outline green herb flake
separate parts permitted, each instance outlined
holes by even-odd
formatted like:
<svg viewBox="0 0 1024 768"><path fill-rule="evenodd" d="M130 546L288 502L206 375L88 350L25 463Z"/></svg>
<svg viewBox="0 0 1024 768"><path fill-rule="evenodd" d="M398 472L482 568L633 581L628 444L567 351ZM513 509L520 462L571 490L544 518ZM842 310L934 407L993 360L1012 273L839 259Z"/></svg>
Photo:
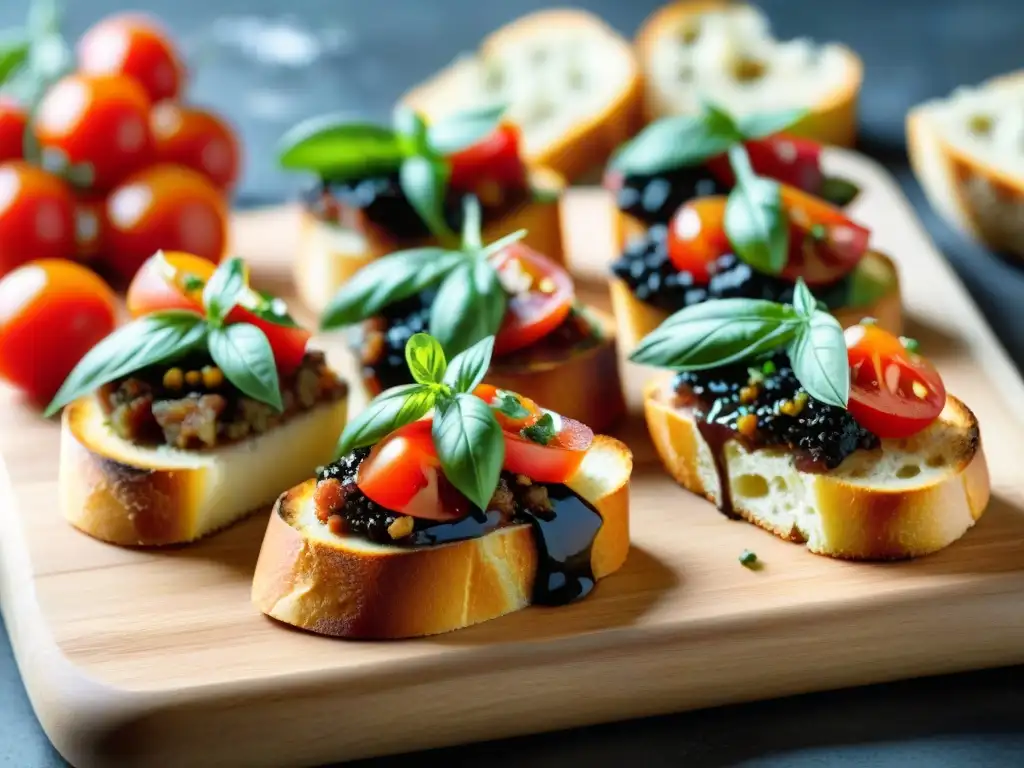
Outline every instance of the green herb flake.
<svg viewBox="0 0 1024 768"><path fill-rule="evenodd" d="M758 558L755 552L746 549L742 551L739 557L739 561L743 566L751 569L755 567L759 564Z"/></svg>
<svg viewBox="0 0 1024 768"><path fill-rule="evenodd" d="M554 420L551 414L546 412L534 424L522 429L521 434L523 437L541 445L548 445L554 438L557 433L555 429Z"/></svg>
<svg viewBox="0 0 1024 768"><path fill-rule="evenodd" d="M776 366L774 362L769 360L762 365L762 371L767 377L776 373Z"/></svg>
<svg viewBox="0 0 1024 768"><path fill-rule="evenodd" d="M182 285L185 291L190 292L199 291L203 289L206 283L200 278L192 274L188 273L182 277Z"/></svg>
<svg viewBox="0 0 1024 768"><path fill-rule="evenodd" d="M523 419L529 416L529 411L523 406L521 401L518 396L513 393L503 390L498 390L495 401L491 403L491 407L495 410L512 419Z"/></svg>
<svg viewBox="0 0 1024 768"><path fill-rule="evenodd" d="M920 349L920 343L915 339L903 336L898 337L902 345L907 351L913 354L919 353Z"/></svg>

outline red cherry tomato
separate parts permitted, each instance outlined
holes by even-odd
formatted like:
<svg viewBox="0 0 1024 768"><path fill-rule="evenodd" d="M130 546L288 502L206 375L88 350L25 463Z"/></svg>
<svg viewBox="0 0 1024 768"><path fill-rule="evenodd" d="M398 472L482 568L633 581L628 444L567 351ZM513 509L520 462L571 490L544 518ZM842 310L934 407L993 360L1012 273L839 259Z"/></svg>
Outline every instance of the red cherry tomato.
<svg viewBox="0 0 1024 768"><path fill-rule="evenodd" d="M516 243L491 258L510 294L504 319L495 340L494 355L502 355L530 346L549 334L564 322L570 311L574 300L574 287L569 274L559 266L539 253L520 243Z"/></svg>
<svg viewBox="0 0 1024 768"><path fill-rule="evenodd" d="M668 235L668 251L670 259L678 271L690 272L696 284L705 284L709 281L717 259L732 249L724 229L724 217L727 198L723 195L692 199L680 207L671 220Z"/></svg>
<svg viewBox="0 0 1024 768"><path fill-rule="evenodd" d="M946 399L945 387L939 374L927 359L906 349L898 338L874 325L854 325L844 332L852 375L848 409L852 417L862 426L882 438L903 438L917 433L933 422L943 410Z"/></svg>
<svg viewBox="0 0 1024 768"><path fill-rule="evenodd" d="M850 272L857 264L867 250L870 238L870 231L852 221L838 208L806 192L784 185L782 189L782 203L789 222L789 259L780 276L794 281L801 276L809 286L831 283Z"/></svg>
<svg viewBox="0 0 1024 768"><path fill-rule="evenodd" d="M92 168L92 188L98 191L108 191L130 174L152 162L154 150L149 124L150 102L141 86L130 78L113 75L72 74L58 81L46 94L40 104L33 125L45 162L86 164Z"/></svg>
<svg viewBox="0 0 1024 768"><path fill-rule="evenodd" d="M140 14L120 14L106 18L89 29L80 40L77 48L79 69L83 73L101 75L124 75L137 80L152 102L178 97L185 78L184 66L169 36L154 19Z"/></svg>
<svg viewBox="0 0 1024 768"><path fill-rule="evenodd" d="M131 279L144 261L158 250L181 251L219 262L225 250L228 233L228 213L223 196L207 179L195 171L179 166L160 164L145 169L127 179L107 197L106 212L109 227L104 246L105 256L116 275L125 282Z"/></svg>
<svg viewBox="0 0 1024 768"><path fill-rule="evenodd" d="M756 174L773 179L812 194L818 194L824 179L820 164L821 145L808 139L779 134L744 142L753 169ZM723 154L708 161L708 166L714 175L724 184L731 187L736 181L727 156Z"/></svg>
<svg viewBox="0 0 1024 768"><path fill-rule="evenodd" d="M162 102L153 108L150 121L159 161L177 164L196 170L209 178L214 185L223 190L230 190L237 179L240 165L240 145L233 130L218 116L208 111L171 102Z"/></svg>
<svg viewBox="0 0 1024 768"><path fill-rule="evenodd" d="M74 198L70 189L63 180L23 161L11 161L0 165L0 277L22 264L36 259L66 258L74 253L75 239Z"/></svg>
<svg viewBox="0 0 1024 768"><path fill-rule="evenodd" d="M0 162L19 159L23 158L24 137L28 122L27 112L11 99L7 97L0 96Z"/></svg>
<svg viewBox="0 0 1024 768"><path fill-rule="evenodd" d="M24 264L0 280L0 378L21 391L35 404L44 405L50 401L73 368L92 347L114 330L116 323L116 299L111 289L95 274L83 266L66 260L46 259Z"/></svg>
<svg viewBox="0 0 1024 768"><path fill-rule="evenodd" d="M527 171L520 154L520 133L516 125L502 124L493 132L479 142L449 156L451 166L449 183L452 188L459 191L475 193L485 202L490 195L484 190L488 185L503 190L509 189L520 190L527 186Z"/></svg>

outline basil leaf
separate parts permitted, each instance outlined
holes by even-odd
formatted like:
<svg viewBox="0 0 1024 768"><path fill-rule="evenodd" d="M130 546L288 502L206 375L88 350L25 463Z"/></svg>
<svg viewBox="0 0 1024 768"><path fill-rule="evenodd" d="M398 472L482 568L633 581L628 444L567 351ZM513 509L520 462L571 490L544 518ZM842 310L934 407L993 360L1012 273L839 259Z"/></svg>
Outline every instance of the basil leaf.
<svg viewBox="0 0 1024 768"><path fill-rule="evenodd" d="M444 383L453 389L456 393L467 392L471 393L482 380L486 374L490 364L495 340L493 336L488 336L454 357L444 377Z"/></svg>
<svg viewBox="0 0 1024 768"><path fill-rule="evenodd" d="M848 354L842 329L838 321L828 312L816 311L808 323L802 324L788 351L793 371L797 379L810 396L824 403L846 409L848 403L850 384L850 376Z"/></svg>
<svg viewBox="0 0 1024 768"><path fill-rule="evenodd" d="M285 301L278 297L260 291L252 291L248 300L244 296L241 303L248 310L261 319L276 325L294 328L300 327L298 323L290 316Z"/></svg>
<svg viewBox="0 0 1024 768"><path fill-rule="evenodd" d="M479 201L474 195L468 195L464 198L463 213L463 221L461 237L461 246L463 251L479 251L482 247L482 213Z"/></svg>
<svg viewBox="0 0 1024 768"><path fill-rule="evenodd" d="M796 282L794 290L793 305L798 314L802 317L808 319L812 318L818 307L818 301L813 295L802 278L798 278Z"/></svg>
<svg viewBox="0 0 1024 768"><path fill-rule="evenodd" d="M245 395L269 405L279 412L284 411L277 369L272 349L264 331L249 323L237 323L223 327L210 329L208 342L211 356L214 362L222 371L226 379Z"/></svg>
<svg viewBox="0 0 1024 768"><path fill-rule="evenodd" d="M503 390L498 390L496 394L495 403L492 400L491 407L506 416L513 419L523 419L531 414L523 405L517 394Z"/></svg>
<svg viewBox="0 0 1024 768"><path fill-rule="evenodd" d="M370 402L365 408L348 421L338 445L337 456L343 456L357 448L372 445L400 427L418 420L434 406L435 392L431 387L420 384L410 384L392 388L384 391Z"/></svg>
<svg viewBox="0 0 1024 768"><path fill-rule="evenodd" d="M449 170L444 162L440 160L418 155L407 158L402 164L399 171L399 179L400 185L410 204L434 235L442 239L451 239L455 236L444 217L444 204Z"/></svg>
<svg viewBox="0 0 1024 768"><path fill-rule="evenodd" d="M101 341L87 353L71 372L43 414L48 417L73 400L91 392L103 385L152 365L160 363L190 351L202 344L207 334L207 325L198 313L180 311L167 311L144 316L116 330Z"/></svg>
<svg viewBox="0 0 1024 768"><path fill-rule="evenodd" d="M243 293L248 288L247 271L243 261L237 257L231 257L220 264L209 279L203 290L203 304L206 311L208 320L213 324L219 324L238 303Z"/></svg>
<svg viewBox="0 0 1024 768"><path fill-rule="evenodd" d="M849 275L845 304L851 307L867 307L878 301L895 287L896 277L891 273L884 273L880 270L872 269L865 258Z"/></svg>
<svg viewBox="0 0 1024 768"><path fill-rule="evenodd" d="M556 434L553 417L550 413L545 412L535 423L522 429L521 434L523 437L541 445L547 445L552 441Z"/></svg>
<svg viewBox="0 0 1024 768"><path fill-rule="evenodd" d="M710 101L705 100L702 105L703 117L711 133L715 135L732 136L734 141L742 140L742 134L735 119L727 112Z"/></svg>
<svg viewBox="0 0 1024 768"><path fill-rule="evenodd" d="M0 85L7 81L7 79L23 66L28 59L30 50L30 40L19 33L17 36L11 36L0 40Z"/></svg>
<svg viewBox="0 0 1024 768"><path fill-rule="evenodd" d="M856 198L860 191L859 187L852 182L841 178L828 176L824 178L820 189L818 195L833 205L840 207L844 207L852 202Z"/></svg>
<svg viewBox="0 0 1024 768"><path fill-rule="evenodd" d="M440 384L445 376L447 365L443 349L436 339L424 333L417 333L411 336L405 347L405 356L409 370L416 382L422 384Z"/></svg>
<svg viewBox="0 0 1024 768"><path fill-rule="evenodd" d="M507 105L501 104L453 113L437 121L427 129L428 143L435 152L446 155L452 154L475 144L493 133L500 123Z"/></svg>
<svg viewBox="0 0 1024 768"><path fill-rule="evenodd" d="M807 114L807 109L794 109L784 111L752 114L738 118L738 129L745 139L754 139L761 138L776 134L790 128Z"/></svg>
<svg viewBox="0 0 1024 768"><path fill-rule="evenodd" d="M708 369L742 361L785 346L794 338L802 322L793 307L764 300L733 298L706 302L688 307L674 314L640 342L629 358L634 362L685 371Z"/></svg>
<svg viewBox="0 0 1024 768"><path fill-rule="evenodd" d="M778 182L765 178L736 176L739 180L727 199L724 224L726 234L737 256L759 272L771 275L778 275L786 265L788 259L789 231L787 220L782 208L781 190Z"/></svg>
<svg viewBox="0 0 1024 768"><path fill-rule="evenodd" d="M400 105L394 109L392 123L394 130L403 142L406 155L423 155L427 156L431 154L427 138L427 125L423 117L417 112L407 107Z"/></svg>
<svg viewBox="0 0 1024 768"><path fill-rule="evenodd" d="M464 263L451 272L441 285L431 307L429 327L431 335L438 339L448 355L455 356L486 337L496 335L505 313L507 297L492 266L483 259L475 259Z"/></svg>
<svg viewBox="0 0 1024 768"><path fill-rule="evenodd" d="M497 486L504 460L505 448L502 430L491 409L480 399L468 393L459 393L444 410L439 419L435 414L432 431L434 443L445 475L451 483L481 510L486 510Z"/></svg>
<svg viewBox="0 0 1024 768"><path fill-rule="evenodd" d="M324 177L335 179L353 178L377 172L391 171L398 168L405 156L400 140L391 129L366 122L355 121L340 114L329 114L306 120L290 129L279 141L278 160L285 169L314 171Z"/></svg>
<svg viewBox="0 0 1024 768"><path fill-rule="evenodd" d="M437 282L467 260L464 254L437 247L424 247L395 253L372 262L357 272L330 301L321 319L321 330L327 330L355 323L378 314L387 306L416 294Z"/></svg>
<svg viewBox="0 0 1024 768"><path fill-rule="evenodd" d="M679 168L699 165L709 158L722 153L741 138L730 122L726 124L716 112L666 117L651 124L618 151L611 162L611 167L627 175L652 175Z"/></svg>
<svg viewBox="0 0 1024 768"><path fill-rule="evenodd" d="M486 258L503 250L514 243L524 238L527 233L527 229L519 229L500 238L490 243L482 249L481 256Z"/></svg>

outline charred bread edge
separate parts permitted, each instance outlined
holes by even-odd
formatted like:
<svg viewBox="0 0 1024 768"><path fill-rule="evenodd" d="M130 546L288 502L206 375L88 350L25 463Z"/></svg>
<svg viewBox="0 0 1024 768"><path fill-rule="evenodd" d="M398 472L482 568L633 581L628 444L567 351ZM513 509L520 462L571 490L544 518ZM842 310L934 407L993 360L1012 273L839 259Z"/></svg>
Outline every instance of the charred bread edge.
<svg viewBox="0 0 1024 768"><path fill-rule="evenodd" d="M281 495L271 515L253 578L252 601L259 610L277 620L325 635L354 638L399 638L437 634L469 626L524 608L530 603L539 558L530 525L506 527L483 537L445 545L410 549L376 546L346 547L344 537L309 538L290 524L316 486L313 478ZM577 477L567 485L596 506L604 521L593 545L591 562L595 578L600 579L621 568L629 551L628 489L633 457L627 447L616 439L598 434L590 451L600 454L586 459ZM594 463L587 473L588 459Z"/></svg>

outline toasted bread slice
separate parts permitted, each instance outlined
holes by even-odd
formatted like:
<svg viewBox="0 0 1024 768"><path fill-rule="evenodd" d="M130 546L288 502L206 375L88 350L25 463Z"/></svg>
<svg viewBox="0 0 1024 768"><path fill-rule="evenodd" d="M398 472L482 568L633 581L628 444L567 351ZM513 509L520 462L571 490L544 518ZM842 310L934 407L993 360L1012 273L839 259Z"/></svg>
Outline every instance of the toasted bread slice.
<svg viewBox="0 0 1024 768"><path fill-rule="evenodd" d="M67 406L63 411L59 476L60 505L65 518L75 527L96 538L122 546L149 546L190 542L225 527L260 508L271 504L279 493L310 474L314 468L330 460L346 420L347 399L320 405L253 439L207 451L186 451L168 447L146 448L122 439L110 430L98 400L90 395Z"/></svg>
<svg viewBox="0 0 1024 768"><path fill-rule="evenodd" d="M304 208L300 212L300 241L294 264L294 279L299 297L310 310L320 314L342 285L371 261L400 249L429 245L428 241L401 244L378 229L361 230L323 221ZM482 234L484 242L491 242L520 229L528 230L523 242L559 264L564 263L560 208L558 200L525 202L500 219L486 224ZM565 187L565 181L560 175L548 169L539 168L531 170L531 183L536 187L558 193Z"/></svg>
<svg viewBox="0 0 1024 768"><path fill-rule="evenodd" d="M908 558L938 551L957 540L980 518L990 498L989 476L975 416L963 403L951 396L937 421L918 434L905 440L883 440L881 450L855 452L837 468L826 473L809 473L797 470L793 454L783 449L767 448L750 451L737 440L728 440L723 448L734 511L743 518L787 540L805 543L811 552L838 558L872 560ZM657 378L645 390L645 414L653 443L667 470L684 487L717 503L722 491L712 452L696 427L691 410L672 407L666 379Z"/></svg>
<svg viewBox="0 0 1024 768"><path fill-rule="evenodd" d="M529 163L552 168L573 182L590 170L602 167L612 151L640 128L641 82L630 43L594 15L579 9L551 9L529 14L492 33L481 44L478 52L461 58L405 95L402 101L433 119L482 104L506 103L509 118L521 128L525 155Z"/></svg>
<svg viewBox="0 0 1024 768"><path fill-rule="evenodd" d="M311 479L282 495L275 506L263 542L253 580L252 601L259 610L277 620L321 634L352 638L401 638L438 634L473 625L529 606L538 565L537 546L531 526L524 524L503 528L480 538L430 547L408 548L384 546L354 537L333 535L315 516L313 496L316 481ZM629 551L628 488L633 456L625 445L610 437L598 435L569 487L593 504L604 520L591 549L591 569L598 580L621 568Z"/></svg>
<svg viewBox="0 0 1024 768"><path fill-rule="evenodd" d="M668 115L698 112L704 98L738 116L790 109L807 109L807 115L787 131L828 144L851 146L855 143L857 102L863 75L862 63L856 53L839 44L817 44L805 38L783 41L773 39L767 18L754 6L720 0L680 0L658 10L643 23L637 37L637 53L644 79L644 110L648 121Z"/></svg>
<svg viewBox="0 0 1024 768"><path fill-rule="evenodd" d="M930 101L913 108L908 114L906 125L909 156L915 174L932 206L953 226L992 249L1024 257L1024 160L1020 150L1021 125L1020 104L1024 96L1024 70L993 79L974 87L958 89L949 98Z"/></svg>

